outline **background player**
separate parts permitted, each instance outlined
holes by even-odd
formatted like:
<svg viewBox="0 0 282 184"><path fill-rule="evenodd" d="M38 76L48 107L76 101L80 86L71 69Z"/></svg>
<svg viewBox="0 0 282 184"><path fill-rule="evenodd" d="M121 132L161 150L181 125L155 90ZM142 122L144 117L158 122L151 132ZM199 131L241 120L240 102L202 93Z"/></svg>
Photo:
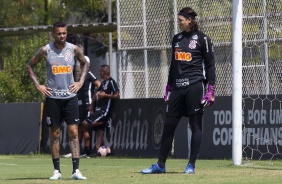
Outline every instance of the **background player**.
<svg viewBox="0 0 282 184"><path fill-rule="evenodd" d="M83 122L84 127L91 128L97 132L96 142L95 144L96 148L96 152L102 146L104 146L104 134L107 123L111 117L111 113L113 105L114 100L118 99L120 98L119 91L117 84L113 78L111 78L110 73L110 66L108 65L102 65L100 68L100 76L103 80L100 87L96 93L93 98L92 106L91 106L93 109L93 113L88 116Z"/></svg>
<svg viewBox="0 0 282 184"><path fill-rule="evenodd" d="M81 122L87 118L90 114L90 107L92 103L92 98L94 94L95 89L97 89L100 87L101 83L91 71L89 70L87 73L83 86L81 87L77 93L79 109L79 118ZM84 149L83 154L79 156L82 157L89 158L90 154L91 134L91 129L86 127L83 127L81 123L79 126L79 139L80 145L82 145L82 141L84 138ZM68 158L72 156L71 152L68 154L61 156L64 158ZM90 60L88 56L85 56L87 62L90 64Z"/></svg>

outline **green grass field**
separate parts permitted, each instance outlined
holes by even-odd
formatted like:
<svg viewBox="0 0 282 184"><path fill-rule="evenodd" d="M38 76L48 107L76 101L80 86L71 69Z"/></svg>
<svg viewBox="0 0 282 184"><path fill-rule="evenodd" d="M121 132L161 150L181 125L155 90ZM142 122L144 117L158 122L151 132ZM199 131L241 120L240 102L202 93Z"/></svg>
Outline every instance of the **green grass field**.
<svg viewBox="0 0 282 184"><path fill-rule="evenodd" d="M167 173L165 174L141 175L140 170L149 166L157 161L157 159L125 158L110 157L102 158L92 158L88 159L84 158L80 159L80 170L88 179L84 181L75 181L70 179L72 169L71 158L61 158L61 168L63 179L58 181L51 181L47 179L52 175L53 167L50 155L41 154L37 155L0 155L0 183L16 184L37 184L60 183L64 183L69 184L73 183L90 184L98 183L117 184L164 184L187 183L191 184L196 183L202 183L206 184L211 183L249 183L282 183L282 161L258 161L245 163L243 162L242 166L233 166L231 160L198 160L197 163L196 173L193 175L182 174L187 163L187 159L173 159L169 158L167 162Z"/></svg>

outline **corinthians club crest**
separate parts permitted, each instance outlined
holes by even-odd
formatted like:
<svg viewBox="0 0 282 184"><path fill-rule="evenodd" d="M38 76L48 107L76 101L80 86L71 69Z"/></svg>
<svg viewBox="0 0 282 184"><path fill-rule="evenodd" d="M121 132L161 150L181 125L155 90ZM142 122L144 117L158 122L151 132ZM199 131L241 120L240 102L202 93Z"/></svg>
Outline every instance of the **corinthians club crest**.
<svg viewBox="0 0 282 184"><path fill-rule="evenodd" d="M154 119L153 127L152 128L153 131L152 132L153 135L152 136L153 145L155 149L159 149L160 145L163 132L164 124L164 119L165 115L162 109L160 108L159 108L156 113Z"/></svg>

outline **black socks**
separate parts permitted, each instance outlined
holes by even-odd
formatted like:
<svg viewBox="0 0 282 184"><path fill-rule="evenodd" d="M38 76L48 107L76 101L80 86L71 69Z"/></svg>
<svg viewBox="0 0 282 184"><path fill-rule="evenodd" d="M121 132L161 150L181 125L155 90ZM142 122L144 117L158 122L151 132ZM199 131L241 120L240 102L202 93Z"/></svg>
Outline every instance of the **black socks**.
<svg viewBox="0 0 282 184"><path fill-rule="evenodd" d="M76 170L77 168L78 170L79 164L79 158L72 158L73 166L73 174Z"/></svg>
<svg viewBox="0 0 282 184"><path fill-rule="evenodd" d="M54 159L52 159L54 167L55 170L59 170L60 174L61 173L60 168L60 159L58 158Z"/></svg>

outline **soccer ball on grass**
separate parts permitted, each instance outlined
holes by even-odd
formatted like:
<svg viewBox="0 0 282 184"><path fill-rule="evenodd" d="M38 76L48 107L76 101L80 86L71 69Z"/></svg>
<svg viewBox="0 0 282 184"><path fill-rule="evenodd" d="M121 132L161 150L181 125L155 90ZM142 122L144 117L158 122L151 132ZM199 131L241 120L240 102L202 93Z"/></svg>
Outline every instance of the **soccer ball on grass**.
<svg viewBox="0 0 282 184"><path fill-rule="evenodd" d="M100 153L101 157L106 157L108 153L109 155L111 152L110 148L105 146L101 146L98 150L98 153Z"/></svg>

